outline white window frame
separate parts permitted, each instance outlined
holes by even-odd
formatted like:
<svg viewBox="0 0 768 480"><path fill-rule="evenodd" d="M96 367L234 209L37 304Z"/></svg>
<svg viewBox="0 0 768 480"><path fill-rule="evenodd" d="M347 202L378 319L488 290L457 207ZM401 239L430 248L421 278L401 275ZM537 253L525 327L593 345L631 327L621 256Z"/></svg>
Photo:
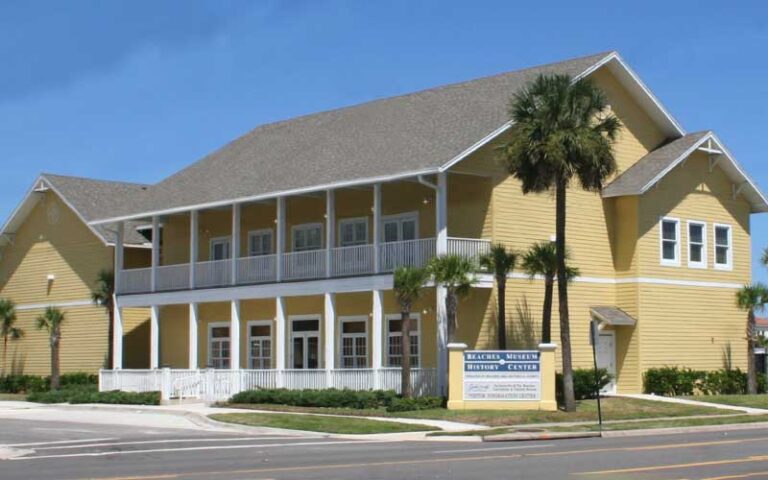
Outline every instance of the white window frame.
<svg viewBox="0 0 768 480"><path fill-rule="evenodd" d="M733 228L731 224L713 223L713 265L715 269L722 270L733 270ZM728 232L728 243L727 264L722 264L717 262L717 250L718 246L717 241L717 235L716 233L718 228L726 228Z"/></svg>
<svg viewBox="0 0 768 480"><path fill-rule="evenodd" d="M420 239L419 211L412 211L395 214L381 216L380 223L380 242L385 243L385 231L384 226L386 222L395 220L401 223L407 220L414 220L415 236L415 240ZM398 240L399 242L404 240Z"/></svg>
<svg viewBox="0 0 768 480"><path fill-rule="evenodd" d="M681 242L680 219L672 217L662 217L658 223L659 233L659 245L660 265L665 266L673 266L680 267L680 256L681 250L680 246ZM675 248L675 259L672 260L664 258L664 245L663 226L664 222L675 222L675 231L676 235Z"/></svg>
<svg viewBox="0 0 768 480"><path fill-rule="evenodd" d="M370 363L370 348L368 334L368 316L364 315L360 315L356 316L345 316L339 317L338 353L337 357L339 368L343 369L348 368L367 368ZM343 361L344 357L343 348L344 338L363 338L365 341L365 350L366 354L365 359L365 366L361 367L345 367ZM344 334L344 323L362 323L364 324L364 331L361 333L352 333Z"/></svg>
<svg viewBox="0 0 768 480"><path fill-rule="evenodd" d="M313 223L308 223L293 225L291 228L291 252L314 251L323 249L324 247L323 243L324 233L323 223L319 222L311 222ZM311 230L320 228L320 244L318 248L314 249L296 250L296 232L303 230Z"/></svg>
<svg viewBox="0 0 768 480"><path fill-rule="evenodd" d="M214 328L226 327L229 331L227 339L229 343L229 368L220 368L225 370L232 368L232 360L231 356L232 352L232 335L230 322L224 321L218 321L216 322L209 322L207 330L207 365L213 368L217 368L213 366L212 349L214 339L212 333ZM223 340L223 338L219 336L218 340Z"/></svg>
<svg viewBox="0 0 768 480"><path fill-rule="evenodd" d="M303 370L322 370L324 363L324 350L322 342L323 336L322 327L323 319L322 314L308 314L304 315L293 315L288 317L288 321L290 326L289 361L290 369L294 369L294 348L293 343L295 338L300 338L317 337L318 341L318 367L313 369L304 366ZM318 322L318 329L314 331L302 331L298 332L294 331L294 321L315 320ZM305 350L304 364L308 364L307 350ZM305 341L305 346L309 343Z"/></svg>
<svg viewBox="0 0 768 480"><path fill-rule="evenodd" d="M271 228L264 228L262 229L252 230L248 232L248 243L247 248L248 256L250 257L254 256L253 251L254 239L263 235L269 234L270 240L270 249L268 253L264 253L256 256L263 256L270 255L275 253L274 242L274 230Z"/></svg>
<svg viewBox="0 0 768 480"><path fill-rule="evenodd" d="M689 268L694 268L703 269L707 268L707 223L703 221L691 220L687 220L687 260ZM702 253L700 262L691 261L692 246L693 244L690 230L692 226L700 226L702 230Z"/></svg>
<svg viewBox="0 0 768 480"><path fill-rule="evenodd" d="M384 353L387 367L392 367L397 368L397 366L393 366L390 361L390 341L391 337L403 336L401 331L394 332L390 332L389 327L389 322L392 320L401 320L401 314L389 314L385 316L385 349ZM416 328L412 330L411 335L415 334L417 335L418 355L416 356L418 365L411 365L412 368L422 368L422 352L421 319L421 315L418 313L410 313L411 321L416 321Z"/></svg>
<svg viewBox="0 0 768 480"><path fill-rule="evenodd" d="M251 344L254 339L269 339L270 343L269 358L269 369L272 369L274 365L274 333L273 322L270 320L249 320L247 323L247 344L248 368L253 369L264 369L262 368L258 368L254 366L254 358L251 351ZM269 326L269 336L253 336L250 329L254 326ZM263 359L267 357L259 357Z"/></svg>
<svg viewBox="0 0 768 480"><path fill-rule="evenodd" d="M369 240L369 223L367 217L355 217L351 218L344 218L339 221L338 230L338 245L341 247L347 247L363 245L368 244ZM354 225L358 223L362 223L365 227L365 237L363 241L359 243L354 243L347 245L343 245L343 228L347 225Z"/></svg>
<svg viewBox="0 0 768 480"><path fill-rule="evenodd" d="M218 237L212 237L210 240L210 251L209 260L214 261L214 250L216 245L223 244L227 245L226 249L229 255L223 259L219 259L219 261L224 260L228 260L232 258L232 240L230 236L222 236Z"/></svg>

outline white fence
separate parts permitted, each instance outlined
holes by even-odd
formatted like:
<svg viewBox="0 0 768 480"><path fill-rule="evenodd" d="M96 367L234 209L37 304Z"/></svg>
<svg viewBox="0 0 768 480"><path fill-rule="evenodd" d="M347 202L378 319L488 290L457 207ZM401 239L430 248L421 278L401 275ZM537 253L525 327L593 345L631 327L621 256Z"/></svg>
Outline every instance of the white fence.
<svg viewBox="0 0 768 480"><path fill-rule="evenodd" d="M180 290L189 288L189 264L176 264L178 265L159 266L157 270L157 282L156 289L159 291Z"/></svg>
<svg viewBox="0 0 768 480"><path fill-rule="evenodd" d="M319 389L330 388L360 390L394 390L399 393L401 388L401 370L397 368L376 369L296 370L229 370L207 369L191 370L181 369L131 370L101 370L99 376L99 391L119 390L135 392L160 391L163 400L193 398L209 402L222 401L226 400L236 393L247 390L276 388L299 389ZM414 396L433 396L438 394L436 369L417 369L411 370L411 380Z"/></svg>

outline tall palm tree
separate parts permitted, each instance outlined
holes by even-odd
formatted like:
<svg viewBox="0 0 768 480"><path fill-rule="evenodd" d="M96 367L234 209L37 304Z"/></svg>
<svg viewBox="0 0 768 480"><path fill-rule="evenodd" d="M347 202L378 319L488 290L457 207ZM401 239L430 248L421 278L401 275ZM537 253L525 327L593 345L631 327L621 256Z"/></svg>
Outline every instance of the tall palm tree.
<svg viewBox="0 0 768 480"><path fill-rule="evenodd" d="M58 308L48 306L43 315L37 317L37 328L41 330L46 330L49 335L49 342L51 353L51 374L50 389L57 390L60 385L60 372L59 351L61 336L61 328L66 316Z"/></svg>
<svg viewBox="0 0 768 480"><path fill-rule="evenodd" d="M8 341L18 339L22 337L24 333L22 329L14 326L17 318L16 316L15 305L11 300L5 299L0 299L0 335L3 339L2 373L4 375L5 373L7 354Z"/></svg>
<svg viewBox="0 0 768 480"><path fill-rule="evenodd" d="M761 256L761 262L764 266L768 267L768 247L765 247Z"/></svg>
<svg viewBox="0 0 768 480"><path fill-rule="evenodd" d="M617 170L612 147L621 128L620 120L608 112L608 103L605 94L589 80L583 79L576 81L567 75L541 75L512 98L509 113L514 124L511 140L500 147L500 152L509 172L521 182L523 194L554 190L556 199L556 219L557 275L565 409L572 412L575 408L572 365L565 253L566 237L566 192L575 176L583 190L600 191L605 180Z"/></svg>
<svg viewBox="0 0 768 480"><path fill-rule="evenodd" d="M414 304L420 296L424 285L429 278L428 272L424 269L412 267L401 267L396 269L393 276L394 280L393 288L401 311L401 349L402 353L401 370L401 393L403 397L408 398L412 395L410 376L411 369L410 352L411 312Z"/></svg>
<svg viewBox="0 0 768 480"><path fill-rule="evenodd" d="M759 282L751 285L746 285L736 292L736 303L739 308L747 311L747 323L746 330L748 351L747 357L748 361L747 376L748 381L747 384L748 394L757 394L757 378L754 351L757 341L757 334L755 322L755 311L764 309L768 299L768 286Z"/></svg>
<svg viewBox="0 0 768 480"><path fill-rule="evenodd" d="M113 344L112 340L114 331L114 273L110 270L102 270L97 274L96 287L92 292L92 301L96 304L103 306L107 310L108 316L107 360L108 368L112 368L113 362Z"/></svg>
<svg viewBox="0 0 768 480"><path fill-rule="evenodd" d="M434 280L435 284L444 287L446 291L445 305L448 324L448 342L454 342L457 328L457 320L458 298L468 294L472 285L477 282L474 273L476 269L474 264L469 258L459 255L441 255L432 259L427 266L427 270Z"/></svg>
<svg viewBox="0 0 768 480"><path fill-rule="evenodd" d="M493 274L495 278L497 286L497 303L498 301L497 313L498 347L501 350L506 350L507 346L506 331L506 287L507 275L514 270L518 257L517 253L507 248L502 244L496 244L491 247L490 253L480 258L480 266Z"/></svg>
<svg viewBox="0 0 768 480"><path fill-rule="evenodd" d="M529 250L524 254L523 259L522 266L524 270L532 279L536 276L542 276L544 279L545 290L542 315L542 333L541 335L542 343L551 343L551 321L553 297L554 283L557 272L557 255L555 243L545 241L533 244ZM566 276L569 282L574 278L579 275L579 269L566 264ZM569 253L566 249L566 261L569 257Z"/></svg>

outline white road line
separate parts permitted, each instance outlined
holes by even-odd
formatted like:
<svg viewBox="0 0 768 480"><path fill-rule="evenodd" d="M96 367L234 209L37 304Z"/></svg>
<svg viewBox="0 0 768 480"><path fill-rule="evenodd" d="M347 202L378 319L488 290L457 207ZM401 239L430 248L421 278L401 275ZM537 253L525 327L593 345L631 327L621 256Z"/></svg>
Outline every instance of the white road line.
<svg viewBox="0 0 768 480"><path fill-rule="evenodd" d="M49 431L58 432L79 433L98 433L94 430L79 429L59 428L33 428L30 430L39 431Z"/></svg>
<svg viewBox="0 0 768 480"><path fill-rule="evenodd" d="M230 441L234 442L256 440L285 440L288 438L284 436L280 437L248 437L226 438L199 438L177 439L152 440L136 441L113 442L107 443L97 443L61 446L52 446L36 448L35 451L48 450L57 450L99 447L133 445L157 444L168 443L186 443L209 442L226 442Z"/></svg>
<svg viewBox="0 0 768 480"><path fill-rule="evenodd" d="M476 452L489 451L518 450L523 449L530 449L534 448L551 447L555 444L539 444L537 445L532 445L516 446L504 447L482 448L470 449L450 450L434 451L435 454L454 453Z"/></svg>
<svg viewBox="0 0 768 480"><path fill-rule="evenodd" d="M55 445L70 444L78 443L97 442L101 442L115 440L119 439L115 437L107 437L105 438L95 438L76 440L49 441L45 442L18 443L16 444L0 444L0 447L18 447Z"/></svg>
<svg viewBox="0 0 768 480"><path fill-rule="evenodd" d="M349 444L356 444L379 443L382 441L376 440L353 440L351 441L307 442L286 443L276 444L260 444L238 445L216 446L186 447L180 448L158 449L130 450L123 451L64 454L37 456L19 457L7 460L37 460L41 459L97 457L123 455L153 453L184 452L214 450L249 449L250 448L271 448L293 446L319 446Z"/></svg>

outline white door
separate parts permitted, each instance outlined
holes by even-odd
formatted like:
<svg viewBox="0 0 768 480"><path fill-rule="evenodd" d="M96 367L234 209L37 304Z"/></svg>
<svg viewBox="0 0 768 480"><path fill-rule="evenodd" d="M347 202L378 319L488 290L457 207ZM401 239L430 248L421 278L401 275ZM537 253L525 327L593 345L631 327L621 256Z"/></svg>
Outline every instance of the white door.
<svg viewBox="0 0 768 480"><path fill-rule="evenodd" d="M601 393L615 393L616 389L616 366L615 343L615 336L614 332L600 332L596 353L597 364L598 368L605 368L612 377L612 381L601 390Z"/></svg>
<svg viewBox="0 0 768 480"><path fill-rule="evenodd" d="M291 368L296 369L320 369L319 326L320 320L319 319L300 319L292 321L291 344Z"/></svg>
<svg viewBox="0 0 768 480"><path fill-rule="evenodd" d="M426 261L418 243L412 241L417 239L418 225L417 217L411 213L402 215L389 216L382 219L381 240L383 244L381 252L381 263L383 271L391 271L398 267L407 265L421 267Z"/></svg>

